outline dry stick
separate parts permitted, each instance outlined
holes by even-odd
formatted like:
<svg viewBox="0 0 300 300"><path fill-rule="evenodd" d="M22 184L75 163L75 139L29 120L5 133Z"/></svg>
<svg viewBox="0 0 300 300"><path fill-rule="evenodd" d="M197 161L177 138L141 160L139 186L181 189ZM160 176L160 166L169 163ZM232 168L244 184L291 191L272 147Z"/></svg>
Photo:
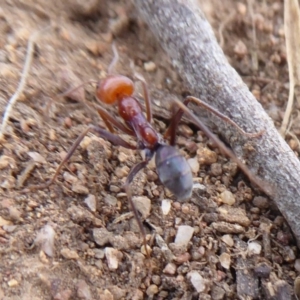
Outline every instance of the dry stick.
<svg viewBox="0 0 300 300"><path fill-rule="evenodd" d="M300 85L300 38L299 40L300 32L300 11L299 7L298 0L284 0L284 25L286 40L287 59L288 63L289 73L290 86L289 91L289 97L286 109L280 131L283 136L285 135L293 105L294 97L294 93L295 85Z"/></svg>
<svg viewBox="0 0 300 300"><path fill-rule="evenodd" d="M4 139L3 138L3 135L13 108L16 102L23 91L24 87L25 89L26 82L31 64L33 55L34 45L35 41L41 32L47 29L48 29L48 27L40 31L38 31L31 35L30 40L29 38L27 49L25 63L23 69L23 71L21 77L18 87L15 93L10 99L7 106L3 116L3 119L0 130L0 140Z"/></svg>
<svg viewBox="0 0 300 300"><path fill-rule="evenodd" d="M210 115L210 119L218 127L219 131L232 148L236 155L242 159L246 159L248 166L252 173L256 175L272 187L272 197L291 227L297 240L298 246L300 246L300 224L299 220L300 212L300 163L289 147L278 133L272 121L262 108L235 70L230 66L216 40L212 28L198 7L192 2L188 0L163 0L159 1L143 0L134 0L137 8L162 46L168 54L191 93L214 107L231 118L248 132L257 132L263 129L267 130L262 137L250 140L232 129L230 125ZM199 108L194 110L198 117L203 116L203 111ZM254 149L250 152L244 144L248 141Z"/></svg>

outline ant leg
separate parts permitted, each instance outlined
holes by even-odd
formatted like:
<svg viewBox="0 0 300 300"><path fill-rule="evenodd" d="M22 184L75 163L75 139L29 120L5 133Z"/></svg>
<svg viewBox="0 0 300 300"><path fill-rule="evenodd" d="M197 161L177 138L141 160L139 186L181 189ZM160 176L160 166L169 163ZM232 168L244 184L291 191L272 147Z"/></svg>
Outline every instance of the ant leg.
<svg viewBox="0 0 300 300"><path fill-rule="evenodd" d="M261 136L264 132L264 130L262 130L257 133L248 133L246 132L233 121L225 115L221 113L211 106L198 98L191 96L187 96L183 102L184 105L187 106L189 102L193 101L194 102L199 105L203 107L207 110L233 126L244 135L250 138L253 138ZM183 110L179 109L175 115L173 117L171 123L165 133L164 138L166 138L170 136L170 142L172 146L172 140L175 144L175 140L173 136L175 134L175 130L179 122L183 115Z"/></svg>
<svg viewBox="0 0 300 300"><path fill-rule="evenodd" d="M97 126L91 125L81 133L73 144L68 151L66 156L65 157L61 162L57 168L54 175L53 176L46 184L42 185L30 186L29 189L30 190L42 189L47 188L51 185L52 185L62 168L65 164L72 156L85 136L86 136L89 131L93 132L97 134L101 137L107 140L113 144L113 145L122 146L122 147L134 150L138 149L137 147L130 144L121 138L117 135L111 133Z"/></svg>
<svg viewBox="0 0 300 300"><path fill-rule="evenodd" d="M130 187L130 184L139 171L146 167L146 166L149 162L149 159L146 160L141 162L135 165L130 171L127 178L124 186L130 206L139 227L141 233L143 237L143 241L144 247L148 257L150 257L147 246L146 236L144 228L142 225L138 212L134 204L132 199L132 195Z"/></svg>
<svg viewBox="0 0 300 300"><path fill-rule="evenodd" d="M215 135L209 130L207 126L198 119L188 108L185 104L180 101L176 99L173 100L179 108L191 118L200 129L204 132L206 136L210 139L218 146L221 151L222 152L235 162L238 166L250 180L254 183L263 191L268 195L272 195L271 187L265 182L261 180L252 174L246 165L242 163L230 149L226 147L224 143Z"/></svg>
<svg viewBox="0 0 300 300"><path fill-rule="evenodd" d="M147 121L150 123L152 123L152 106L150 98L149 91L146 81L143 76L137 73L134 74L134 75L142 84L142 85L144 96L146 108Z"/></svg>

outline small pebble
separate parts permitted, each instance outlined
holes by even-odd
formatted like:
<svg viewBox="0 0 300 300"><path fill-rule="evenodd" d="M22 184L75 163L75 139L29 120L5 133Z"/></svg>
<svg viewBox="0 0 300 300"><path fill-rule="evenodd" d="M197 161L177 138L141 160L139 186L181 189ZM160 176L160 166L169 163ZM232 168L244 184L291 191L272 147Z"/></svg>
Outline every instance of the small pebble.
<svg viewBox="0 0 300 300"><path fill-rule="evenodd" d="M167 199L163 199L165 200L162 200L161 207L163 215L168 215L170 211L171 207L171 200Z"/></svg>
<svg viewBox="0 0 300 300"><path fill-rule="evenodd" d="M221 237L221 239L222 241L228 245L228 246L233 247L234 243L232 236L228 234L224 235Z"/></svg>
<svg viewBox="0 0 300 300"><path fill-rule="evenodd" d="M231 262L231 258L230 254L229 254L225 252L223 253L219 256L219 260L222 267L228 270L230 268Z"/></svg>
<svg viewBox="0 0 300 300"><path fill-rule="evenodd" d="M150 72L152 72L156 70L156 64L154 62L150 61L145 63L144 62L144 67L145 71Z"/></svg>
<svg viewBox="0 0 300 300"><path fill-rule="evenodd" d="M86 282L87 281L81 280L80 279L77 283L77 292L78 298L86 300L91 300L93 299L92 296L90 289L90 288Z"/></svg>
<svg viewBox="0 0 300 300"><path fill-rule="evenodd" d="M105 228L96 228L94 229L93 230L93 236L94 240L99 246L103 246L108 243L109 243L110 239L113 238L113 234L110 232Z"/></svg>
<svg viewBox="0 0 300 300"><path fill-rule="evenodd" d="M109 194L107 194L106 196L105 194L104 201L107 205L116 206L118 201L117 198Z"/></svg>
<svg viewBox="0 0 300 300"><path fill-rule="evenodd" d="M240 40L239 40L234 47L233 52L234 50L234 52L239 58L243 58L246 54L247 56L248 50L245 44Z"/></svg>
<svg viewBox="0 0 300 300"><path fill-rule="evenodd" d="M193 173L196 174L199 172L200 166L199 162L198 161L197 157L193 157L195 158L191 158L187 160L188 163Z"/></svg>
<svg viewBox="0 0 300 300"><path fill-rule="evenodd" d="M257 276L261 278L268 278L272 270L272 267L266 263L264 262L258 264L254 267L254 271Z"/></svg>
<svg viewBox="0 0 300 300"><path fill-rule="evenodd" d="M77 260L79 257L79 256L76 251L68 249L69 248L63 248L60 252L63 257L67 259L73 259Z"/></svg>
<svg viewBox="0 0 300 300"><path fill-rule="evenodd" d="M78 194L89 194L89 191L87 187L83 185L78 182L77 182L73 184L72 187L72 191Z"/></svg>
<svg viewBox="0 0 300 300"><path fill-rule="evenodd" d="M14 287L19 285L19 282L17 280L13 279L9 280L11 281L7 281L9 282L7 283L9 287Z"/></svg>
<svg viewBox="0 0 300 300"><path fill-rule="evenodd" d="M107 261L108 267L111 270L116 270L118 267L119 259L121 255L121 252L115 249L110 247L106 247L104 250Z"/></svg>
<svg viewBox="0 0 300 300"><path fill-rule="evenodd" d="M258 242L254 241L253 242L249 242L248 245L248 253L250 256L255 255L259 255L261 252L262 247Z"/></svg>
<svg viewBox="0 0 300 300"><path fill-rule="evenodd" d="M231 206L235 204L235 198L234 196L230 191L226 190L220 194L220 198L223 203L226 204L230 205Z"/></svg>
<svg viewBox="0 0 300 300"><path fill-rule="evenodd" d="M253 201L252 201L254 206L255 206L262 209L266 209L268 208L270 204L267 198L260 196L256 196L258 197L254 197Z"/></svg>
<svg viewBox="0 0 300 300"><path fill-rule="evenodd" d="M159 290L158 289L157 285L153 284L152 284L147 288L146 293L149 297L153 297L156 293L157 294Z"/></svg>
<svg viewBox="0 0 300 300"><path fill-rule="evenodd" d="M187 278L189 278L193 286L199 294L205 290L205 282L203 278L197 271L193 270L194 271L190 271L187 275Z"/></svg>
<svg viewBox="0 0 300 300"><path fill-rule="evenodd" d="M190 226L186 225L182 225L178 227L177 233L175 239L175 244L188 244L190 241L192 237L194 232L194 228Z"/></svg>
<svg viewBox="0 0 300 300"><path fill-rule="evenodd" d="M173 263L168 263L164 269L163 268L163 273L170 275L174 275L176 272L177 268L175 264Z"/></svg>
<svg viewBox="0 0 300 300"><path fill-rule="evenodd" d="M96 197L94 195L90 194L89 193L88 197L86 197L84 201L85 203L92 212L95 212L96 210Z"/></svg>

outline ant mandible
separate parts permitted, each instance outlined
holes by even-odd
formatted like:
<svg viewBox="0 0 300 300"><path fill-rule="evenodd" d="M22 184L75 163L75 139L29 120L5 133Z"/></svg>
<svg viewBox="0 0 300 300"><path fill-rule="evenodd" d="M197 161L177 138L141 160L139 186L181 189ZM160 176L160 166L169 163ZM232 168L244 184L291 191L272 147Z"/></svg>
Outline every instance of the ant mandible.
<svg viewBox="0 0 300 300"><path fill-rule="evenodd" d="M101 102L109 105L118 104L118 112L124 123L121 122L108 113L103 107L97 105L97 110L107 127L109 131L94 125L90 125L85 131L81 133L69 150L65 157L61 162L51 180L43 186L35 186L30 188L41 188L49 187L55 180L63 166L70 158L88 132L93 132L117 146L122 146L129 149L138 150L145 150L145 160L137 164L130 170L124 186L130 205L143 237L143 242L147 255L149 255L145 236L145 232L141 222L136 208L133 202L130 187L131 183L139 171L146 167L155 154L155 162L158 176L163 185L174 194L179 201L185 200L191 197L193 185L193 179L190 167L186 160L175 147L177 125L185 112L194 122L220 149L225 154L231 158L250 179L264 191L264 186L235 155L232 151L227 148L187 107L188 103L192 101L206 109L232 125L244 135L250 137L257 137L261 135L263 131L253 134L247 133L234 122L230 119L196 97L189 96L182 102L175 99L173 101L179 108L172 118L170 124L163 137L154 129L151 123L153 118L150 98L146 82L141 76L136 74L137 78L142 84L146 108L146 118L143 112L142 107L138 100L133 96L134 90L134 84L132 80L125 76L119 75L111 75L112 68L118 60L118 53L115 46L113 45L114 58L108 69L108 76L97 84L96 93L97 99ZM137 145L133 146L114 133L114 127L137 139ZM165 141L169 138L169 146ZM67 95L69 91L62 95ZM80 87L76 87L73 91Z"/></svg>

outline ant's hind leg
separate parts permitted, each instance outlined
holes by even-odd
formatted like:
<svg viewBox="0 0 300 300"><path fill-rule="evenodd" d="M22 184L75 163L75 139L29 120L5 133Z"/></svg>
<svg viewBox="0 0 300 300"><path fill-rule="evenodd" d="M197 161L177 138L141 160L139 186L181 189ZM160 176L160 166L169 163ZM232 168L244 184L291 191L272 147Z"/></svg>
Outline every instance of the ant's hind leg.
<svg viewBox="0 0 300 300"><path fill-rule="evenodd" d="M217 116L221 119L235 127L236 129L244 135L250 138L254 138L259 137L264 133L264 129L256 133L248 133L246 132L232 120L228 117L217 110L208 104L204 102L200 99L192 96L187 96L183 102L183 103L186 107L191 101L201 106L213 114ZM173 145L175 144L175 140L176 128L184 113L184 111L183 110L179 108L177 112L172 118L171 122L164 135L165 140L166 139L170 136L170 144Z"/></svg>
<svg viewBox="0 0 300 300"><path fill-rule="evenodd" d="M135 165L130 171L127 178L124 186L127 196L129 202L133 213L139 227L141 233L143 237L143 241L144 247L148 257L150 256L148 250L145 231L140 219L138 212L134 204L132 199L132 195L130 187L130 184L139 171L146 167L146 166L149 162L149 160L145 160Z"/></svg>

